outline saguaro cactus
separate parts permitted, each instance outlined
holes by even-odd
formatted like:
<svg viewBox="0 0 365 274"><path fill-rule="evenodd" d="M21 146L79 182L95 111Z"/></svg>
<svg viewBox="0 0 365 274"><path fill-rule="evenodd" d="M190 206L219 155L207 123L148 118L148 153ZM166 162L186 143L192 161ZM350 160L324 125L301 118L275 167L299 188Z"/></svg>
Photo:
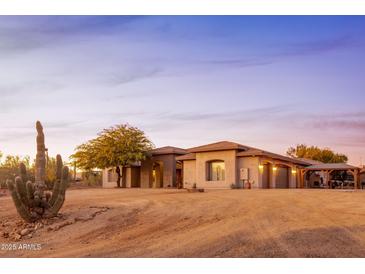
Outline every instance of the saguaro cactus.
<svg viewBox="0 0 365 274"><path fill-rule="evenodd" d="M24 164L20 164L20 176L15 178L15 182L8 180L7 184L10 191L18 213L27 222L33 222L42 218L48 218L56 216L63 204L65 199L65 194L68 182L68 167L63 167L62 159L60 155L57 155L56 160L57 167L56 174L56 180L52 191L47 191L45 182L46 164L45 146L43 128L40 122L38 120L36 124L37 134L37 150L35 168L35 182L28 181L28 178L26 168Z"/></svg>

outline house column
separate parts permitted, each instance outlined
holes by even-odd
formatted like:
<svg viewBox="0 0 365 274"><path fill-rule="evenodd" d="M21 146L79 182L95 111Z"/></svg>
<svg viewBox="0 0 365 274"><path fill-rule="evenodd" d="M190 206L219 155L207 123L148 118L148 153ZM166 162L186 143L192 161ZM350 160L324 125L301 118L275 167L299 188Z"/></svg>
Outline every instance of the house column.
<svg viewBox="0 0 365 274"><path fill-rule="evenodd" d="M174 155L170 155L169 157L163 160L163 186L161 186L166 188L167 186L174 187L176 186L176 162L175 157Z"/></svg>
<svg viewBox="0 0 365 274"><path fill-rule="evenodd" d="M301 178L302 178L301 174L301 170L299 169L297 169L296 179L295 184L295 188L301 188Z"/></svg>
<svg viewBox="0 0 365 274"><path fill-rule="evenodd" d="M295 166L291 166L289 170L289 188L297 188L297 170Z"/></svg>
<svg viewBox="0 0 365 274"><path fill-rule="evenodd" d="M258 186L259 188L263 188L263 167L264 167L260 160L260 159L259 157L258 170Z"/></svg>
<svg viewBox="0 0 365 274"><path fill-rule="evenodd" d="M300 169L299 174L299 188L303 188L304 182L303 184L304 173L303 169Z"/></svg>
<svg viewBox="0 0 365 274"><path fill-rule="evenodd" d="M331 177L331 172L333 171L327 170L327 176L328 188L332 189L330 188L332 188Z"/></svg>
<svg viewBox="0 0 365 274"><path fill-rule="evenodd" d="M327 170L325 170L323 171L324 177L324 182L323 182L326 187L328 188L329 186L328 187L329 178L329 174Z"/></svg>
<svg viewBox="0 0 365 274"><path fill-rule="evenodd" d="M301 172L301 188L307 188L307 182L305 178L306 174L308 171L309 170L306 170L302 169Z"/></svg>
<svg viewBox="0 0 365 274"><path fill-rule="evenodd" d="M163 187L163 163L160 163L155 166L155 178L153 188L159 188Z"/></svg>
<svg viewBox="0 0 365 274"><path fill-rule="evenodd" d="M276 182L277 168L275 164L275 161L271 166L270 177L270 181L271 185L270 188L276 188Z"/></svg>

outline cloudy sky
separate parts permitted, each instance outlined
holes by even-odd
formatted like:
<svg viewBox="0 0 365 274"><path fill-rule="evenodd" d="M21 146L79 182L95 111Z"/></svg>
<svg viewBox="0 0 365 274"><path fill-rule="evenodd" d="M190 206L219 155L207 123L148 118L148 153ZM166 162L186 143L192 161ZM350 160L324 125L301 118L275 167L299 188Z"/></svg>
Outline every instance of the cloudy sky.
<svg viewBox="0 0 365 274"><path fill-rule="evenodd" d="M365 163L365 17L320 17L218 16L178 17L174 16L132 17L127 16L109 17L68 17L58 16L24 17L0 16L0 150L6 154L35 155L35 121L40 120L45 127L46 143L52 156L61 152L65 158L72 153L75 146L93 137L104 128L121 123L128 123L142 128L157 146L173 145L184 148L222 140L229 140L283 154L289 146L301 143L328 147L348 155L352 164Z"/></svg>

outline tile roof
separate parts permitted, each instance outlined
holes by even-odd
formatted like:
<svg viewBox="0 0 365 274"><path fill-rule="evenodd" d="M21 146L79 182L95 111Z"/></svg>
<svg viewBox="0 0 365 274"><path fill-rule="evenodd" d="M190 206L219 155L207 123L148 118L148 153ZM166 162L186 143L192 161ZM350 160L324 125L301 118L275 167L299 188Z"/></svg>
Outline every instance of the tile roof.
<svg viewBox="0 0 365 274"><path fill-rule="evenodd" d="M233 142L226 141L217 142L205 145L191 148L186 150L191 153L181 156L177 157L177 160L195 160L195 153L204 152L218 151L229 150L237 150L237 157L254 156L265 156L284 161L290 162L301 165L306 166L310 165L310 163L302 161L298 159L292 158L277 154L269 152L259 149L243 145Z"/></svg>
<svg viewBox="0 0 365 274"><path fill-rule="evenodd" d="M196 158L195 153L189 153L181 156L177 156L176 159L176 160L180 161L189 160L195 160Z"/></svg>
<svg viewBox="0 0 365 274"><path fill-rule="evenodd" d="M296 158L301 161L306 162L309 164L314 165L319 164L323 164L323 162L311 159L305 158Z"/></svg>
<svg viewBox="0 0 365 274"><path fill-rule="evenodd" d="M173 154L177 154L182 155L189 153L186 150L181 148L169 146L164 146L166 147L162 147L151 150L150 153L153 155Z"/></svg>
<svg viewBox="0 0 365 274"><path fill-rule="evenodd" d="M311 165L308 163L298 159L285 156L262 150L255 148L251 148L246 151L236 153L238 157L257 156L266 156L275 159L293 163L305 166Z"/></svg>
<svg viewBox="0 0 365 274"><path fill-rule="evenodd" d="M227 150L246 150L250 147L247 147L237 143L226 141L220 141L222 142L218 142L200 146L187 149L189 150L187 151L191 153L202 152L218 151Z"/></svg>
<svg viewBox="0 0 365 274"><path fill-rule="evenodd" d="M306 167L306 169L311 170L339 170L356 169L361 169L358 167L354 166L343 163L324 163L320 164L313 165Z"/></svg>

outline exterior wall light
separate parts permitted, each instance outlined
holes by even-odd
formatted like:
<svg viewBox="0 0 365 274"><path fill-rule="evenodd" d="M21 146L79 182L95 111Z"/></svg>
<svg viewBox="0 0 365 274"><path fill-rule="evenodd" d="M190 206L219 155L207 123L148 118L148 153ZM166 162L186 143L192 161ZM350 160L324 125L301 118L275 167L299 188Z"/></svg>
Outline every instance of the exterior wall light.
<svg viewBox="0 0 365 274"><path fill-rule="evenodd" d="M296 169L292 169L292 173L294 176L297 172L297 170Z"/></svg>
<svg viewBox="0 0 365 274"><path fill-rule="evenodd" d="M260 164L259 166L259 170L262 171L263 171L264 166Z"/></svg>
<svg viewBox="0 0 365 274"><path fill-rule="evenodd" d="M278 170L276 169L278 168L274 166L272 169L274 171Z"/></svg>

